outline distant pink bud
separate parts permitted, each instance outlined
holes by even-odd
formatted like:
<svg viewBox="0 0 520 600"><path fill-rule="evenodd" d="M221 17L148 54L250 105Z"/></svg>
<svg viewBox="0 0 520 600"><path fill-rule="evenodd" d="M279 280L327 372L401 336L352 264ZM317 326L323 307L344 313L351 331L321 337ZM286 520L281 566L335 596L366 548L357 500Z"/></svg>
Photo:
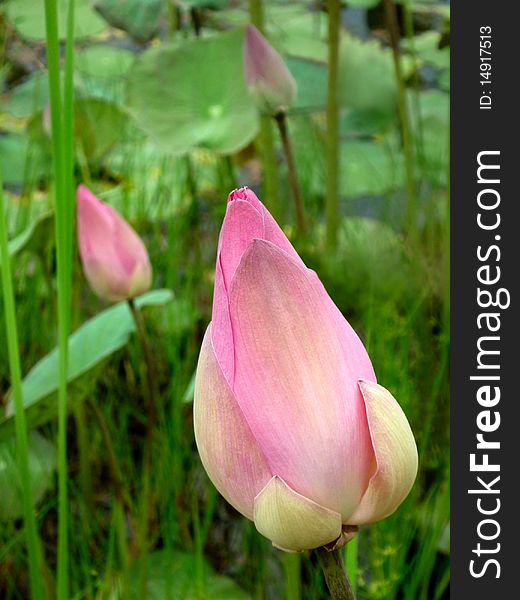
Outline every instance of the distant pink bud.
<svg viewBox="0 0 520 600"><path fill-rule="evenodd" d="M120 301L129 299L148 291L151 285L152 271L147 251L141 239L130 225L111 207L100 200L85 186L80 185L77 190L77 222L79 242L79 250L85 275L93 291L101 298L111 301Z"/></svg>
<svg viewBox="0 0 520 600"><path fill-rule="evenodd" d="M245 32L244 45L244 64L246 84L256 104L261 111L271 115L275 115L280 112L288 110L294 102L297 90L296 82L280 55L267 41L263 35L252 25L247 25Z"/></svg>
<svg viewBox="0 0 520 600"><path fill-rule="evenodd" d="M254 522L258 530L284 550L303 550L341 541L350 527L381 519L392 513L408 494L417 473L417 449L407 418L390 392L376 383L372 365L361 341L330 298L314 272L308 269L267 210L251 190L243 188L230 194L218 246L212 322L206 332L197 369L194 406L195 435L202 462L215 486L235 508Z"/></svg>

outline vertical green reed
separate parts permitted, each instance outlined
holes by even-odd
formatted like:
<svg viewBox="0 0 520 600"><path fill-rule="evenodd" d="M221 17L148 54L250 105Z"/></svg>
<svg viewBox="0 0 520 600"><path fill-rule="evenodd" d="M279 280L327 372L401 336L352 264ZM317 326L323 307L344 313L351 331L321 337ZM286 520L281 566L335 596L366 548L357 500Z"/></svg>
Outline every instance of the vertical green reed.
<svg viewBox="0 0 520 600"><path fill-rule="evenodd" d="M345 561L345 565L348 578L351 583L353 593L356 594L357 590L357 582L358 560L358 547L359 533L344 547Z"/></svg>
<svg viewBox="0 0 520 600"><path fill-rule="evenodd" d="M260 125L259 144L262 163L265 188L264 198L267 206L273 215L277 220L281 220L283 215L280 200L278 172L274 140L272 118L268 115L260 115ZM262 0L249 0L249 7L251 22L260 32L265 33L264 24L264 12Z"/></svg>
<svg viewBox="0 0 520 600"><path fill-rule="evenodd" d="M386 23L391 45L398 96L397 100L405 165L406 191L406 223L407 231L413 243L416 239L417 220L416 209L416 194L414 172L414 158L411 137L409 112L406 97L406 89L401 62L400 41L400 35L395 4L393 0L383 0Z"/></svg>
<svg viewBox="0 0 520 600"><path fill-rule="evenodd" d="M284 552L282 555L282 563L285 581L285 589L284 600L301 600L301 555L297 553L288 553Z"/></svg>
<svg viewBox="0 0 520 600"><path fill-rule="evenodd" d="M298 234L303 237L307 231L304 207L297 171L292 142L289 133L286 112L280 112L273 116L278 127L288 171L288 178L294 205L295 217Z"/></svg>
<svg viewBox="0 0 520 600"><path fill-rule="evenodd" d="M339 157L339 147L338 122L339 118L338 93L338 82L339 42L341 4L340 0L328 0L328 70L326 116L327 129L326 138L326 237L327 247L332 250L336 247L339 216L338 173Z"/></svg>
<svg viewBox="0 0 520 600"><path fill-rule="evenodd" d="M33 600L40 600L44 598L44 587L40 565L42 557L35 516L33 511L32 490L29 465L28 435L22 395L22 383L17 324L8 244L7 223L4 203L2 173L0 168L0 250L2 283L9 363L14 404L16 443L18 465L22 487L22 503L25 533L27 542L29 564L31 596Z"/></svg>
<svg viewBox="0 0 520 600"><path fill-rule="evenodd" d="M60 71L60 54L57 7L57 0L45 0L46 42L51 116L55 211L55 234L57 269L58 338L59 354L58 423L58 532L57 585L56 593L58 600L66 600L69 596L68 565L68 509L66 427L67 405L68 338L70 329L73 230L74 214L73 187L73 169L74 163L73 140L73 86L74 0L69 0L65 52L65 68L63 97L61 92Z"/></svg>
<svg viewBox="0 0 520 600"><path fill-rule="evenodd" d="M423 121L421 116L420 93L420 84L419 61L415 44L413 16L411 6L411 0L403 0L402 5L404 32L409 45L409 55L412 61L413 110L414 114L413 117L414 131L413 140L415 144L418 166L423 169L425 162L424 149Z"/></svg>

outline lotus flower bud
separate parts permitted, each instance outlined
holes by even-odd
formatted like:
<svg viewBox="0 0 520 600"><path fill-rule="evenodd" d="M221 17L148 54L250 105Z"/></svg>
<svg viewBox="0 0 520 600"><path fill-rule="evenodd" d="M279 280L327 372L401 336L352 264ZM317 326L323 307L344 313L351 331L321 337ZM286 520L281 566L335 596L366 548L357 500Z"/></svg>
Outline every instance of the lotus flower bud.
<svg viewBox="0 0 520 600"><path fill-rule="evenodd" d="M77 191L77 221L79 241L79 250L85 275L92 289L100 298L111 301L120 301L129 299L148 291L151 285L152 271L147 251L141 239L130 225L111 207L97 198L91 191L81 184Z"/></svg>
<svg viewBox="0 0 520 600"><path fill-rule="evenodd" d="M280 549L299 551L330 544L340 545L355 526L379 520L393 513L409 492L417 474L417 449L407 418L390 392L376 383L373 368L363 344L328 295L315 273L307 268L277 224L252 191L240 188L230 194L218 245L212 318L201 348L196 377L194 404L195 436L201 459L208 475L222 495Z"/></svg>
<svg viewBox="0 0 520 600"><path fill-rule="evenodd" d="M297 89L295 80L278 52L270 45L262 34L252 25L247 25L244 40L244 64L246 84L259 110L270 115L275 115L290 108L295 100Z"/></svg>

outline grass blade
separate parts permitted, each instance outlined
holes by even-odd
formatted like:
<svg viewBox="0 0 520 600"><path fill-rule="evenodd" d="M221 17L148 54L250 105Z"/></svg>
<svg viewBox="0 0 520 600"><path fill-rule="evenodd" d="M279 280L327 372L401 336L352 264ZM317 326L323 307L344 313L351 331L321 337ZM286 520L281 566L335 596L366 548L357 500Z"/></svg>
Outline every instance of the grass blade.
<svg viewBox="0 0 520 600"><path fill-rule="evenodd" d="M68 565L68 514L66 434L68 339L70 326L73 220L74 213L73 192L73 130L72 121L73 89L72 80L73 66L74 16L74 0L70 0L68 4L65 79L65 89L62 99L60 79L60 61L57 4L56 0L45 0L46 42L48 69L51 118L56 227L55 234L57 265L58 342L59 348L58 435L58 547L57 598L63 600L69 598Z"/></svg>
<svg viewBox="0 0 520 600"><path fill-rule="evenodd" d="M35 600L44 599L44 589L42 575L40 567L41 551L34 512L32 506L32 491L29 467L29 458L27 428L22 398L20 358L16 317L7 234L7 226L4 202L2 175L0 169L0 247L2 284L7 337L8 354L15 411L15 425L17 448L17 455L22 486L22 499L24 522L28 550L29 562L31 597Z"/></svg>

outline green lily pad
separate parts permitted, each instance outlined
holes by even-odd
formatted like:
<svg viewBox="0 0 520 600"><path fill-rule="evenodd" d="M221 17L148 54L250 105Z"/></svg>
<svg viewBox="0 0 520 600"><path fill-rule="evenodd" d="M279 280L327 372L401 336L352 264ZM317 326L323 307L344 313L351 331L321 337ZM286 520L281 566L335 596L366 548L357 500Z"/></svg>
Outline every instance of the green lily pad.
<svg viewBox="0 0 520 600"><path fill-rule="evenodd" d="M11 257L26 249L37 251L46 244L53 238L53 234L54 216L52 212L46 212L33 221L24 231L8 242L8 250ZM1 269L1 260L0 267Z"/></svg>
<svg viewBox="0 0 520 600"><path fill-rule="evenodd" d="M393 61L390 50L382 47L377 41L361 41L347 34L342 36L339 59L340 60L338 90L341 104L351 109L378 112L395 112L397 89ZM409 70L410 62L402 60L405 74Z"/></svg>
<svg viewBox="0 0 520 600"><path fill-rule="evenodd" d="M200 146L222 154L231 154L246 146L255 136L258 130L258 117L256 109L245 87L242 58L243 30L234 30L209 37L192 40L181 45L169 45L151 49L143 54L136 62L129 76L128 89L128 100L130 109L140 127L151 136L162 149L172 154L182 155Z"/></svg>
<svg viewBox="0 0 520 600"><path fill-rule="evenodd" d="M95 162L100 162L120 140L122 133L130 122L127 116L116 104L102 98L88 97L90 98L78 98L74 104L74 126L75 146L80 159ZM27 127L30 138L45 155L50 157L51 149L51 142L50 133L44 123L43 113L39 112L32 118Z"/></svg>
<svg viewBox="0 0 520 600"><path fill-rule="evenodd" d="M347 0L346 4L350 7L363 8L368 9L373 8L379 4L381 0Z"/></svg>
<svg viewBox="0 0 520 600"><path fill-rule="evenodd" d="M439 48L439 43L442 35L436 31L427 31L414 37L413 40L403 39L401 45L404 50L412 51L413 48L421 64L429 64L434 66L439 69L448 69L450 64L450 51L449 47Z"/></svg>
<svg viewBox="0 0 520 600"><path fill-rule="evenodd" d="M410 8L414 14L435 16L444 18L449 20L451 11L449 3L446 3L441 0L407 0L410 4ZM404 0L396 0L396 4L401 4Z"/></svg>
<svg viewBox="0 0 520 600"><path fill-rule="evenodd" d="M69 337L69 347L68 381L70 385L70 401L80 401L91 386L92 381L85 381L82 377L93 369L102 367L105 360L127 343L131 334L136 328L127 302L121 302L106 309L88 321ZM55 396L58 388L59 356L58 349L56 348L36 364L23 379L22 386L23 401L28 421L33 428L55 418L57 413L57 404ZM173 298L172 291L164 289L149 292L135 299L137 307L165 304ZM12 401L10 397L5 417L0 419L0 439L12 433L14 419Z"/></svg>
<svg viewBox="0 0 520 600"><path fill-rule="evenodd" d="M376 219L361 217L350 217L342 220L338 234L338 252L340 265L349 264L350 268L349 276L352 280L350 285L359 286L358 293L363 293L362 288L370 286L370 293L380 293L381 297L391 298L394 293L399 293L407 283L409 274L406 268L405 261L404 245L401 237L389 226L385 223Z"/></svg>
<svg viewBox="0 0 520 600"><path fill-rule="evenodd" d="M88 46L76 54L75 61L76 68L83 74L95 77L110 78L121 78L125 76L129 70L135 58L135 54L129 50L103 44Z"/></svg>
<svg viewBox="0 0 520 600"><path fill-rule="evenodd" d="M42 40L46 38L45 11L45 5L44 1L26 0L11 0L7 5L6 11L7 17L23 38ZM100 33L106 29L106 23L91 6L89 0L75 0L75 39L79 39L92 36ZM66 36L66 29L68 6L68 0L57 0L59 36L63 40Z"/></svg>
<svg viewBox="0 0 520 600"><path fill-rule="evenodd" d="M0 521L15 519L22 517L22 486L16 453L16 442L14 437L0 442L0 491ZM28 436L29 468L32 491L32 497L34 505L38 504L53 482L53 475L56 464L56 452L52 443L36 431L31 431Z"/></svg>
<svg viewBox="0 0 520 600"><path fill-rule="evenodd" d="M146 597L150 600L164 600L168 598L187 600L198 600L202 598L206 600L251 600L250 596L237 585L232 579L215 574L212 568L204 559L200 559L197 555L176 551L161 550L151 553L146 560ZM139 581L141 570L141 564L137 561L129 572L127 588L130 600L137 600L141 598L139 594ZM116 590L108 597L112 600L120 598Z"/></svg>
<svg viewBox="0 0 520 600"><path fill-rule="evenodd" d="M341 149L341 164L340 187L342 195L351 198L363 196L376 196L383 195L401 186L403 181L401 153L395 151L394 147L389 145L389 142L361 141L350 141L342 144Z"/></svg>
<svg viewBox="0 0 520 600"><path fill-rule="evenodd" d="M318 110L323 108L326 104L327 72L326 64L300 57L287 57L286 63L297 83L298 92L296 98L293 109L311 109Z"/></svg>
<svg viewBox="0 0 520 600"><path fill-rule="evenodd" d="M358 304L367 304L373 302L387 303L403 297L405 293L413 296L416 292L410 272L410 266L405 253L405 246L401 235L384 222L374 218L356 216L342 219L339 224L337 248L333 256L321 257L320 274L327 289L332 296L347 307L355 297ZM319 228L318 232L323 241L325 237L325 228ZM348 265L348 278L344 277L345 265Z"/></svg>
<svg viewBox="0 0 520 600"><path fill-rule="evenodd" d="M181 4L190 7L194 7L207 8L215 10L219 10L223 8L229 4L229 0L180 0Z"/></svg>
<svg viewBox="0 0 520 600"><path fill-rule="evenodd" d="M19 184L37 179L49 173L51 168L50 160L47 160L39 145L32 142L25 133L14 134L0 135L0 161L2 164L2 169L4 182L8 184Z"/></svg>
<svg viewBox="0 0 520 600"><path fill-rule="evenodd" d="M322 13L309 11L305 5L301 3L274 7L269 12L266 22L266 29L271 42L280 52L290 55L326 63L328 54L327 39L327 17Z"/></svg>
<svg viewBox="0 0 520 600"><path fill-rule="evenodd" d="M449 95L445 92L438 90L427 90L419 94L419 106L421 122L422 150L422 157L424 161L423 170L436 184L445 185L449 163L449 132L450 106ZM408 101L412 110L415 104L410 92Z"/></svg>
<svg viewBox="0 0 520 600"><path fill-rule="evenodd" d="M84 156L89 160L94 161L102 159L120 139L121 133L124 128L127 118L118 106L100 98L78 99L75 104L75 133L77 141L81 146Z"/></svg>
<svg viewBox="0 0 520 600"><path fill-rule="evenodd" d="M139 41L145 42L152 38L157 31L164 3L162 0L97 0L94 5L97 9L110 24L127 32L134 38Z"/></svg>
<svg viewBox="0 0 520 600"><path fill-rule="evenodd" d="M2 105L2 110L18 118L25 118L43 109L48 99L48 78L46 73L42 72L36 72L25 81L14 88L9 94L6 101Z"/></svg>
<svg viewBox="0 0 520 600"><path fill-rule="evenodd" d="M350 137L354 134L355 137L364 137L384 134L396 126L396 117L395 113L387 112L383 112L379 110L362 110L345 109L340 115L340 133L346 137Z"/></svg>

